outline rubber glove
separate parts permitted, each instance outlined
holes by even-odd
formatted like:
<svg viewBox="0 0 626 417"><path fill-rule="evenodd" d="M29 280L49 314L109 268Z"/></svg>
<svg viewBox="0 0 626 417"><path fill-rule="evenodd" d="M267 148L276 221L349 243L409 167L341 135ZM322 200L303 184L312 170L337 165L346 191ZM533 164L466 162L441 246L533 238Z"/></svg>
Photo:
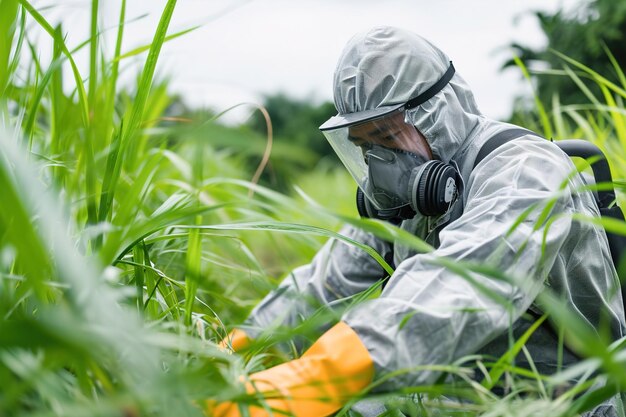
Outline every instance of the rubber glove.
<svg viewBox="0 0 626 417"><path fill-rule="evenodd" d="M325 333L299 358L251 375L246 385L246 389L249 394L260 392L266 399L266 405L273 411L273 415L292 415L298 417L321 417L330 415L338 410L347 402L371 383L374 376L374 366L368 351L362 343L357 335L347 324L340 322ZM238 404L224 403L214 406L214 401L207 401L207 415L218 417L241 417ZM249 409L251 417L265 417L271 414L263 408L252 405Z"/></svg>
<svg viewBox="0 0 626 417"><path fill-rule="evenodd" d="M250 344L251 340L243 330L237 329L235 328L230 332L228 336L223 339L219 344L220 348L224 350L230 351L237 352L245 348Z"/></svg>

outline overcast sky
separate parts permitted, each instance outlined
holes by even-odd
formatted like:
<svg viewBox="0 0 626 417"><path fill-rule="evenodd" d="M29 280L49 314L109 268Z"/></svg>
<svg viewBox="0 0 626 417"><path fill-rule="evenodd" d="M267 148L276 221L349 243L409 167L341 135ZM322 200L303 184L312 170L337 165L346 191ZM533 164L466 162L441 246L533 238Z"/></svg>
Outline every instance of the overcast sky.
<svg viewBox="0 0 626 417"><path fill-rule="evenodd" d="M222 110L241 102L261 102L263 94L281 91L296 97L319 101L332 99L332 75L336 61L346 41L355 33L376 25L393 25L412 30L434 42L452 58L458 71L472 87L482 112L491 117L500 118L508 116L514 95L529 91L516 68L500 72L499 67L512 55L506 47L512 40L535 47L546 43L531 10L555 11L562 6L569 10L580 4L580 0L388 0L225 0L219 1L197 0L179 0L170 27L171 33L197 25L203 25L198 29L164 45L157 74L170 77L172 90L181 93L190 104ZM127 7L127 19L132 21L126 28L124 51L151 41L165 0L142 1L130 0ZM89 21L89 1L57 1L45 14L52 22L62 17L70 46L84 40ZM119 1L101 1L103 27L114 27L119 11ZM114 31L109 31L104 39L112 51ZM241 113L233 113L231 119L241 117ZM49 4L41 1L34 4L41 6Z"/></svg>

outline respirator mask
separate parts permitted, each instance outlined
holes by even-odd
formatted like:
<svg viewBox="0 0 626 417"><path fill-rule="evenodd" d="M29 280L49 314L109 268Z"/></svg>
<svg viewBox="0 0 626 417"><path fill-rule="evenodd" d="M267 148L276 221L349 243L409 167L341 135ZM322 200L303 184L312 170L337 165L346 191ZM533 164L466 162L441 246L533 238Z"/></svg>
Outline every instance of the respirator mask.
<svg viewBox="0 0 626 417"><path fill-rule="evenodd" d="M425 92L405 103L354 113L334 116L319 128L359 186L357 193L357 207L361 216L378 218L398 223L403 220L413 218L418 212L426 216L435 216L445 213L456 198L461 180L456 167L433 158L429 144L421 133L410 123L406 123L406 110L416 107L431 98L447 84L455 72L452 63L442 78Z"/></svg>

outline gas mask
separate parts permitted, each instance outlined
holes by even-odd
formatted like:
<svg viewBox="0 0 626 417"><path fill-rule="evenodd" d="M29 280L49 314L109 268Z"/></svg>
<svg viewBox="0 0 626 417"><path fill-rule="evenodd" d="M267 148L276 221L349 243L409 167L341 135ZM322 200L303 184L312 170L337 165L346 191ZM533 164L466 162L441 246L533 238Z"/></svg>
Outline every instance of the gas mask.
<svg viewBox="0 0 626 417"><path fill-rule="evenodd" d="M428 216L435 216L445 213L457 197L460 180L456 167L437 160L429 160L422 156L407 151L385 148L379 145L374 145L371 149L365 152L365 159L368 166L368 173L363 182L365 193L361 188L357 188L357 208L361 217L372 217L390 221L397 224L403 220L412 218L418 213Z"/></svg>
<svg viewBox="0 0 626 417"><path fill-rule="evenodd" d="M410 203L410 194L415 170L428 161L425 156L398 149L389 148L379 145L373 145L364 154L365 161L368 167L368 173L364 181L364 187L367 193L380 209L394 209Z"/></svg>
<svg viewBox="0 0 626 417"><path fill-rule="evenodd" d="M453 165L434 159L429 145L425 138L412 124L405 121L405 111L421 104L429 99L448 83L454 72L454 68L450 62L450 67L439 81L425 92L406 103L332 117L319 128L359 186L357 193L357 206L362 216L379 218L397 223L403 220L413 218L418 212L426 216L435 216L445 213L457 197L460 179L457 169Z"/></svg>

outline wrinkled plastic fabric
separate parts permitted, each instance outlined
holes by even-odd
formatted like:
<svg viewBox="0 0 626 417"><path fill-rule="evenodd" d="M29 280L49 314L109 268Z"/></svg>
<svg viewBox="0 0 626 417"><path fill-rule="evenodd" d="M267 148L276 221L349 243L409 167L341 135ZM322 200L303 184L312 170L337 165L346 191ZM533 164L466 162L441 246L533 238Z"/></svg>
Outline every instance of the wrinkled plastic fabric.
<svg viewBox="0 0 626 417"><path fill-rule="evenodd" d="M569 176L576 167L552 142L528 135L498 147L472 170L476 155L486 140L510 126L481 116L470 90L457 73L443 91L407 115L430 143L434 153L444 161L455 160L465 183L464 193L451 210L447 222L420 216L402 223L400 227L436 245L436 251L421 255L399 244L392 245L362 231L347 226L340 233L367 244L385 256L392 252L396 269L379 297L353 307L342 318L357 334L373 358L377 378L405 369L376 387L380 391L435 382L437 372L419 369L420 365L447 364L473 352L499 357L510 348L510 339L520 337L533 323L520 315L534 306L535 297L546 287L558 294L579 317L595 327L607 318L613 337L620 338L625 332L623 304L605 233L599 226L570 220L573 213L598 216L597 206L578 175ZM427 89L446 69L449 58L426 40L410 32L389 28L376 28L353 38L342 53L335 76L335 103L339 112L352 112L406 100ZM292 326L311 314L318 305L330 305L367 288L386 275L382 268L363 251L331 239L308 265L295 270L255 308L247 322L253 328L261 329L280 324ZM556 373L559 355L557 339L542 325L525 345L540 373ZM476 273L464 278L443 265L441 259L455 263L468 262L491 266L506 273L513 281L498 280ZM577 362L578 358L566 350L562 360L564 367ZM552 198L549 222L542 218L542 211ZM522 354L516 360L518 366L529 366Z"/></svg>

